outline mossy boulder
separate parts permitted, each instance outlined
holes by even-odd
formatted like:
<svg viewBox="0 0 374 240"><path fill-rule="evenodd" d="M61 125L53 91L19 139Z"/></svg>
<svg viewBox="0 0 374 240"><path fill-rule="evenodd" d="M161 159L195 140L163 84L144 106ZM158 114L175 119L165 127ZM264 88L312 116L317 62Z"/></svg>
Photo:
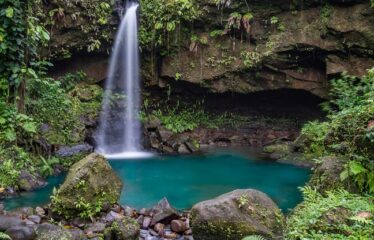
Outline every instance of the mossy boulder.
<svg viewBox="0 0 374 240"><path fill-rule="evenodd" d="M36 231L37 235L36 240L72 240L74 239L70 232L62 227L48 223L44 223L42 224L36 228Z"/></svg>
<svg viewBox="0 0 374 240"><path fill-rule="evenodd" d="M101 207L105 204L118 202L123 185L120 178L118 177L104 157L96 153L92 153L72 166L67 176L65 181L62 185L52 197L52 203L51 207L53 211L65 216L66 217L71 217L75 215L79 215L83 217L88 217L100 211Z"/></svg>
<svg viewBox="0 0 374 240"><path fill-rule="evenodd" d="M250 235L261 235L267 238L275 239L282 238L283 234L283 230L284 218L281 211L273 201L265 194L259 191L251 189L237 190L224 194L214 199L198 203L191 209L191 226L195 240L214 240L218 239L227 240L238 240Z"/></svg>
<svg viewBox="0 0 374 240"><path fill-rule="evenodd" d="M101 100L101 97L103 93L103 89L99 86L94 84L81 83L76 86L75 87L70 93L72 96L76 96L80 101L85 102L89 102L95 100Z"/></svg>
<svg viewBox="0 0 374 240"><path fill-rule="evenodd" d="M139 238L140 230L140 226L137 221L127 216L120 220L116 220L112 223L111 227L106 229L105 232L105 236L107 236L111 239L124 240L138 240Z"/></svg>

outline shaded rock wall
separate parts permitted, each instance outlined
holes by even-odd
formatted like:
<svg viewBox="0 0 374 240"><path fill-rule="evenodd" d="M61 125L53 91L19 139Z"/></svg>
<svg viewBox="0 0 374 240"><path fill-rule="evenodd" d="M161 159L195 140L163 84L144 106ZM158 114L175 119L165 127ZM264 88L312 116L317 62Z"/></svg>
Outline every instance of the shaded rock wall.
<svg viewBox="0 0 374 240"><path fill-rule="evenodd" d="M202 17L201 28L194 29L198 37L207 39L206 44L197 44L194 49L186 45L184 49L174 56L164 58L161 64L159 84L162 86L174 80L179 76L180 80L200 85L213 92L229 92L247 93L264 90L285 88L296 89L303 89L321 97L326 97L328 92L328 79L335 75L346 71L350 74L360 76L364 74L368 68L374 66L374 11L370 6L370 2L354 1L339 3L342 1L330 1L335 5L322 5L315 1L306 1L305 6L286 6L278 1L271 1L272 3L253 1L249 2L249 10L243 6L233 3L229 8L219 11L216 6L205 0L202 7L205 11ZM210 34L213 30L222 29L222 24L218 23L219 19L223 19L223 25L232 12L244 13L250 11L255 18L250 22L251 30L246 39L238 30L227 33L222 36L214 37ZM271 23L273 18L276 23Z"/></svg>

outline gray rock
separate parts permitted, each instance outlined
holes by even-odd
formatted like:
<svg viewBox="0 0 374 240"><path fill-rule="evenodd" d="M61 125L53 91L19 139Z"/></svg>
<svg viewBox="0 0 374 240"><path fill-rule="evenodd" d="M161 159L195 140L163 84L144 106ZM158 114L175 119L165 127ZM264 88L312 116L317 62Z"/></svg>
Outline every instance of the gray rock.
<svg viewBox="0 0 374 240"><path fill-rule="evenodd" d="M113 211L111 211L106 215L105 220L105 221L110 222L112 222L116 220L120 220L124 218L124 216L120 214Z"/></svg>
<svg viewBox="0 0 374 240"><path fill-rule="evenodd" d="M35 238L36 236L35 230L31 227L23 226L16 226L9 228L5 233L13 240L31 240Z"/></svg>
<svg viewBox="0 0 374 240"><path fill-rule="evenodd" d="M38 215L32 215L28 217L29 220L37 224L39 224L41 221L41 217Z"/></svg>
<svg viewBox="0 0 374 240"><path fill-rule="evenodd" d="M37 235L36 240L74 240L74 239L71 233L67 230L59 226L48 223L44 223L40 225L39 225L36 230Z"/></svg>
<svg viewBox="0 0 374 240"><path fill-rule="evenodd" d="M78 228L73 228L75 229L69 229L70 234L72 235L72 239L77 240L82 240L87 239L86 235L85 234L83 230L82 232L82 230Z"/></svg>
<svg viewBox="0 0 374 240"><path fill-rule="evenodd" d="M35 213L40 216L42 217L46 215L44 214L46 214L44 209L40 207L36 207L35 209Z"/></svg>
<svg viewBox="0 0 374 240"><path fill-rule="evenodd" d="M162 142L168 142L168 140L175 134L171 131L166 129L167 128L162 127L158 127L157 130L159 137L160 138Z"/></svg>
<svg viewBox="0 0 374 240"><path fill-rule="evenodd" d="M143 229L148 229L148 228L150 225L152 218L147 216L146 216L143 221L142 226Z"/></svg>
<svg viewBox="0 0 374 240"><path fill-rule="evenodd" d="M19 217L11 216L0 215L0 231L5 231L10 228L13 227L25 226L26 225L24 221L22 221Z"/></svg>
<svg viewBox="0 0 374 240"><path fill-rule="evenodd" d="M181 154L189 154L190 152L190 151L185 144L181 144L178 148L178 153Z"/></svg>
<svg viewBox="0 0 374 240"><path fill-rule="evenodd" d="M284 219L280 210L272 200L265 194L259 191L250 189L244 190L236 190L218 197L214 199L198 203L191 209L191 223L192 231L196 240L208 240L219 239L223 236L228 236L224 239L231 240L237 240L250 235L261 235L267 238L276 239L281 239L283 236L283 227Z"/></svg>
<svg viewBox="0 0 374 240"><path fill-rule="evenodd" d="M129 216L130 217L134 215L135 210L132 208L128 206L123 206L125 216Z"/></svg>
<svg viewBox="0 0 374 240"><path fill-rule="evenodd" d="M161 222L165 222L170 221L174 219L177 219L179 216L178 212L171 206L166 198L164 198L158 202L158 204L153 207L151 211L153 215L153 218L151 222L150 226L154 226L157 223Z"/></svg>
<svg viewBox="0 0 374 240"><path fill-rule="evenodd" d="M56 153L56 156L64 158L65 157L70 157L78 154L85 153L91 153L93 152L93 148L91 145L87 144L81 144L71 147L63 147L59 149Z"/></svg>
<svg viewBox="0 0 374 240"><path fill-rule="evenodd" d="M72 220L72 224L76 227L82 228L87 224L87 220L84 219L80 217L77 217Z"/></svg>
<svg viewBox="0 0 374 240"><path fill-rule="evenodd" d="M189 141L185 142L185 143L190 152L196 152L200 150L199 147L200 147L196 141L196 143L190 142L192 141Z"/></svg>
<svg viewBox="0 0 374 240"><path fill-rule="evenodd" d="M87 228L85 230L86 233L100 233L104 232L106 226L105 224L100 222L95 222L97 223L93 223L87 226Z"/></svg>

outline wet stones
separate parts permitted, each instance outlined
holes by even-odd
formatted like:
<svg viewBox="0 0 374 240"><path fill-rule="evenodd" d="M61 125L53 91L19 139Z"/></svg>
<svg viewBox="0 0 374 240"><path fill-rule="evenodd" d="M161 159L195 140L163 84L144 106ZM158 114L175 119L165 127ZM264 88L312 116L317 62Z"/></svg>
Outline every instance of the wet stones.
<svg viewBox="0 0 374 240"><path fill-rule="evenodd" d="M177 233L183 233L189 229L189 228L186 222L181 220L174 220L172 221L171 222L171 230Z"/></svg>
<svg viewBox="0 0 374 240"><path fill-rule="evenodd" d="M13 240L33 240L36 236L35 230L31 227L25 226L14 226L8 229L7 229L5 233Z"/></svg>
<svg viewBox="0 0 374 240"><path fill-rule="evenodd" d="M153 216L152 220L150 224L152 226L159 222L165 222L173 220L178 218L178 212L172 207L171 206L166 198L163 198L162 200L158 202L158 204L153 207L151 211L151 212Z"/></svg>
<svg viewBox="0 0 374 240"><path fill-rule="evenodd" d="M15 216L12 216L0 215L0 231L5 231L12 227L24 226L26 225L24 221L22 221L19 217Z"/></svg>

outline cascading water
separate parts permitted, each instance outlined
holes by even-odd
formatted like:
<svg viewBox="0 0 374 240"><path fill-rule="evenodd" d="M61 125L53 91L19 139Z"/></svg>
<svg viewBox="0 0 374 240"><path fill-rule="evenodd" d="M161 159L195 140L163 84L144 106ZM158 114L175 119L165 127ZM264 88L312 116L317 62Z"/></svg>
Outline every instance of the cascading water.
<svg viewBox="0 0 374 240"><path fill-rule="evenodd" d="M126 4L126 11L117 34L108 72L108 77L106 83L99 128L97 134L97 152L105 155L111 158L135 157L144 155L141 151L141 125L138 115L140 107L140 89L139 66L138 26L137 17L137 11L139 4L135 1L128 0Z"/></svg>

